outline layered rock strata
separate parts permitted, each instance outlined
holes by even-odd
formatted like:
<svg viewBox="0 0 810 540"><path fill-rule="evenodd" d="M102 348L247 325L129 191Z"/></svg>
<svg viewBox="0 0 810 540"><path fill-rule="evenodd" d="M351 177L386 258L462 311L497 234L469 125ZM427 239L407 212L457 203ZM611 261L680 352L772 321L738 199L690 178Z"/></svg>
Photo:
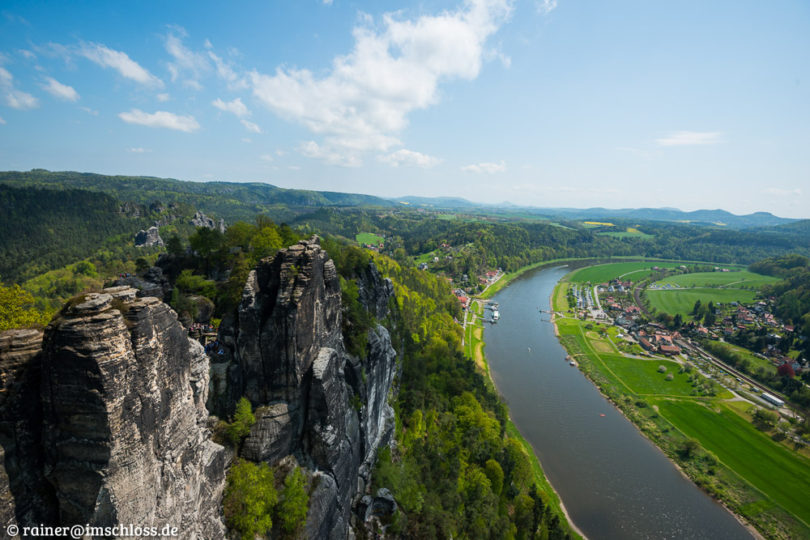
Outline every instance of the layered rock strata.
<svg viewBox="0 0 810 540"><path fill-rule="evenodd" d="M31 401L29 416L22 430L30 433L41 453L32 452L28 465L5 460L7 479L29 477L40 496L42 519L26 514L27 500L15 499L15 520L21 525L43 523L63 525L84 524L99 526L134 524L146 527L176 526L188 538L221 538L225 534L220 508L228 457L226 450L209 439L206 404L209 379L208 360L200 344L190 340L171 309L154 297L137 298L135 288L117 287L76 299L62 310L45 331L41 352L24 336L4 334L0 341L0 373L14 373ZM13 412L12 405L26 401L9 396L0 406L3 419ZM24 438L18 437L10 444L2 440L5 453L18 452ZM32 426L42 425L38 434ZM23 338L30 342L22 348Z"/></svg>
<svg viewBox="0 0 810 540"><path fill-rule="evenodd" d="M378 448L389 441L393 432L393 412L387 401L398 367L387 329L378 325L370 331L368 354L363 358L353 358L345 350L341 333L342 312L340 282L333 262L314 237L279 252L275 257L263 260L249 275L237 314L222 325L219 338L228 350L223 362L212 366L213 377L211 406L228 415L238 397L247 396L256 410L257 420L242 447L242 457L275 464L291 454L318 479L311 497L306 529L307 537L346 538L350 528L352 504L363 494ZM365 292L360 300L378 318L385 318L393 290L390 281L383 280L372 264L358 279L358 289Z"/></svg>

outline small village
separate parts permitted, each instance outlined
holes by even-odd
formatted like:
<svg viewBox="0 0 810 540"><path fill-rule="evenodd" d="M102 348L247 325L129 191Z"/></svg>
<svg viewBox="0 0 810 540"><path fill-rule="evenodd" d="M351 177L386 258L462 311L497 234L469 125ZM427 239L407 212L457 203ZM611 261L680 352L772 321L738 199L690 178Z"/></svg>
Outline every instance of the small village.
<svg viewBox="0 0 810 540"><path fill-rule="evenodd" d="M578 319L611 325L618 328L615 345L625 354L654 358L658 355L670 358L683 364L688 362L698 368L704 375L758 405L775 406L785 415L796 415L795 411L784 406L786 401L776 396L773 391L751 376L736 369L706 350L706 340L723 342L739 332L763 332L770 342L764 354L751 352L755 356L772 364L779 374L787 373L799 375L810 367L806 359L794 359L784 354L777 345L784 334L794 330L792 326L782 323L770 312L771 302L768 298L745 305L737 302L715 305L717 316L713 325L706 326L700 322L688 321L675 331L652 319L638 299L639 295L634 283L626 280L614 279L608 282L590 286L571 284L569 290L569 305L576 306L575 313Z"/></svg>

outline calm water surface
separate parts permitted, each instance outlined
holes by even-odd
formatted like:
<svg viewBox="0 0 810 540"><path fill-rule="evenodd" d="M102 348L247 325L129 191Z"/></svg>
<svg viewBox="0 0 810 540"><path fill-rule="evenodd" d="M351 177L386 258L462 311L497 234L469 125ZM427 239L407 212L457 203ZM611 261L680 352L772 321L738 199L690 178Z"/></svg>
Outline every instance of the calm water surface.
<svg viewBox="0 0 810 540"><path fill-rule="evenodd" d="M501 316L499 323L485 328L486 353L496 386L509 405L513 421L534 448L549 479L561 497L573 522L589 539L672 539L676 538L727 539L751 539L751 535L733 516L680 474L672 463L605 399L577 368L567 365L565 352L554 334L549 315L538 310L550 310L549 298L556 283L570 269L558 267L538 270L518 279L496 295Z"/></svg>

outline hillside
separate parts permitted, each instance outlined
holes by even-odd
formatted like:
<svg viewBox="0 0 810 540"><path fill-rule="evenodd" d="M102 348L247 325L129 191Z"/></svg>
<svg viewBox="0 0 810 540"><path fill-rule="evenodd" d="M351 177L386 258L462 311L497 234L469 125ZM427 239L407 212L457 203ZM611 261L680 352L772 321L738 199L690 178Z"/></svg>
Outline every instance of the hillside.
<svg viewBox="0 0 810 540"><path fill-rule="evenodd" d="M120 203L114 198L106 194L74 189L53 190L39 189L19 189L0 184L0 280L5 281L19 281L54 268L85 258L103 246L108 239L122 235L122 240L116 243L131 240L132 235L148 221L141 217L129 217L120 211Z"/></svg>
<svg viewBox="0 0 810 540"><path fill-rule="evenodd" d="M51 172L40 168L25 172L10 171L0 172L0 183L18 187L43 187L53 189L82 189L115 195L120 200L148 204L156 200L166 203L187 203L206 213L211 213L230 221L241 219L252 219L257 213L266 213L278 221L286 221L297 213L294 209L333 206L374 206L391 207L398 203L367 195L280 188L270 184L260 183L216 182L189 182L172 179L138 176L113 176L66 171L62 172Z"/></svg>

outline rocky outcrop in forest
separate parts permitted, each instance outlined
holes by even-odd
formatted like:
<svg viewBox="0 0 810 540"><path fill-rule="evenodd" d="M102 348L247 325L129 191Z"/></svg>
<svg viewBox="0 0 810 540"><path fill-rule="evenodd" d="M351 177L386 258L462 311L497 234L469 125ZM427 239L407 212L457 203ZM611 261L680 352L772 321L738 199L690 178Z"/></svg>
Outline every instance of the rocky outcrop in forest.
<svg viewBox="0 0 810 540"><path fill-rule="evenodd" d="M0 374L3 392L0 401L0 443L4 457L0 471L0 517L6 525L17 522L20 526L89 524L95 526L130 524L161 528L165 525L176 527L188 538L219 538L225 534L220 505L229 458L225 449L211 441L207 424L208 360L200 344L190 339L172 310L154 297L137 298L133 288L119 287L73 299L44 331L13 330L0 335Z"/></svg>
<svg viewBox="0 0 810 540"><path fill-rule="evenodd" d="M135 235L134 244L137 247L143 247L164 246L164 242L159 234L159 230L157 226L153 226L146 230L141 230Z"/></svg>
<svg viewBox="0 0 810 540"><path fill-rule="evenodd" d="M224 219L220 219L218 224L211 218L205 215L204 213L197 211L189 222L196 227L203 227L214 230L217 230L223 234L227 228Z"/></svg>
<svg viewBox="0 0 810 540"><path fill-rule="evenodd" d="M379 324L370 330L366 358L353 358L345 349L341 332L342 311L340 281L334 264L315 237L279 252L275 257L263 260L249 275L237 314L221 327L220 338L227 350L225 361L212 365L211 408L226 416L238 398L245 395L255 407L257 420L240 451L243 458L274 464L291 455L316 478L306 525L307 538L346 538L351 524L352 506L364 493L379 448L393 436L393 411L387 402L397 370L396 355L387 329ZM372 264L358 279L364 306L379 319L386 316L393 289L390 281L383 280Z"/></svg>

